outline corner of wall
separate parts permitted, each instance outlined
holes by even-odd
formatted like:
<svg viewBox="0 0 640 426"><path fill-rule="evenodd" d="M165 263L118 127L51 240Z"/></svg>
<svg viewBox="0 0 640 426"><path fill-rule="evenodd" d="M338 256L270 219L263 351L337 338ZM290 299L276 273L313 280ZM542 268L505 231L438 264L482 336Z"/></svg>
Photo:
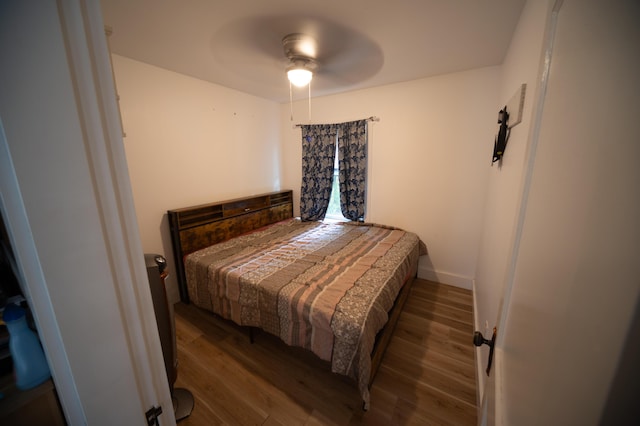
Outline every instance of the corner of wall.
<svg viewBox="0 0 640 426"><path fill-rule="evenodd" d="M418 277L420 278L469 290L473 290L473 284L474 280L473 278L436 270L423 266L419 266L418 271Z"/></svg>

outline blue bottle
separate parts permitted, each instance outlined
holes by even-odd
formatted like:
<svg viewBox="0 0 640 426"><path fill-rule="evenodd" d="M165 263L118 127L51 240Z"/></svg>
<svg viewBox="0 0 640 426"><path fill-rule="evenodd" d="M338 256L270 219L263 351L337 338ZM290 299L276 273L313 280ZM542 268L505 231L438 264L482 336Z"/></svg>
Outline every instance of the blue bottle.
<svg viewBox="0 0 640 426"><path fill-rule="evenodd" d="M24 390L30 389L35 387L46 381L50 376L50 370L38 338L36 334L29 328L27 323L24 309L10 302L4 309L3 319L7 326L10 334L9 347L13 362L16 380L16 385L19 389Z"/></svg>

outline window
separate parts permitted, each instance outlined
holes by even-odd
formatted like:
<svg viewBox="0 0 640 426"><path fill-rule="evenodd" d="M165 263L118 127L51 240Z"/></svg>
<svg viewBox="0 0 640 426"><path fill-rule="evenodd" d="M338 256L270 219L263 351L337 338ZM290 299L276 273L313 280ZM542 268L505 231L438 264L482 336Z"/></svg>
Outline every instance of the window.
<svg viewBox="0 0 640 426"><path fill-rule="evenodd" d="M325 216L325 220L334 221L349 221L343 215L341 211L340 202L339 174L338 157L338 146L336 143L336 150L334 163L333 178L330 200L329 201L329 205Z"/></svg>
<svg viewBox="0 0 640 426"><path fill-rule="evenodd" d="M365 212L365 200L367 168L367 119L337 124L302 125L302 177L300 203L300 216L302 220L322 220L328 216L330 220L340 220L363 221ZM328 208L331 203L331 207L328 213Z"/></svg>

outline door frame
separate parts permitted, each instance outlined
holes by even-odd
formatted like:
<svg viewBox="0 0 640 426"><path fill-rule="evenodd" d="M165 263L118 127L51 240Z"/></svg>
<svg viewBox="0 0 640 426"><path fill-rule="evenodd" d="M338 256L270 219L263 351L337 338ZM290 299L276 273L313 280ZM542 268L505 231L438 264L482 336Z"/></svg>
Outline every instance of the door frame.
<svg viewBox="0 0 640 426"><path fill-rule="evenodd" d="M65 410L68 424L87 424L80 397L76 388L70 366L61 337L39 259L36 245L33 239L26 212L22 199L18 182L6 139L2 122L0 117L0 212L10 238L12 249L23 290L32 312L42 344L45 349L59 399Z"/></svg>
<svg viewBox="0 0 640 426"><path fill-rule="evenodd" d="M55 3L65 44L66 59L78 108L78 121L82 129L87 153L87 163L96 193L96 202L101 212L101 231L108 254L118 306L113 307L120 312L129 356L128 361L135 376L136 389L123 390L139 397L142 407L163 406L162 424L176 424L146 272L122 137L122 132L101 11L99 2L91 0L59 0ZM23 201L19 180L14 167L9 145L0 116L0 205L14 252L23 290L31 308L50 367L60 401L69 424L86 424L90 408L88 402L95 404L94 395L77 387L56 317L54 304L50 296L45 275L38 256L38 246L30 229L28 210ZM39 117L36 112L32 118L36 123ZM142 420L145 413L139 413Z"/></svg>

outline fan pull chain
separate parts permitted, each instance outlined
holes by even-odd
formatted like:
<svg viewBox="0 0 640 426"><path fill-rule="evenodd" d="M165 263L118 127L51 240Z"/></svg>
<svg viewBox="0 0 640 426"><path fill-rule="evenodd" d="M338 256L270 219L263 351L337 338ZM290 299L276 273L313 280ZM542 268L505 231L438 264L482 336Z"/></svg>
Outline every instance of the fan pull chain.
<svg viewBox="0 0 640 426"><path fill-rule="evenodd" d="M311 100L310 96L311 86L311 80L308 84L308 111L309 123L311 123Z"/></svg>
<svg viewBox="0 0 640 426"><path fill-rule="evenodd" d="M290 119L292 123L293 121L293 115L292 98L292 83L289 81L290 107Z"/></svg>

